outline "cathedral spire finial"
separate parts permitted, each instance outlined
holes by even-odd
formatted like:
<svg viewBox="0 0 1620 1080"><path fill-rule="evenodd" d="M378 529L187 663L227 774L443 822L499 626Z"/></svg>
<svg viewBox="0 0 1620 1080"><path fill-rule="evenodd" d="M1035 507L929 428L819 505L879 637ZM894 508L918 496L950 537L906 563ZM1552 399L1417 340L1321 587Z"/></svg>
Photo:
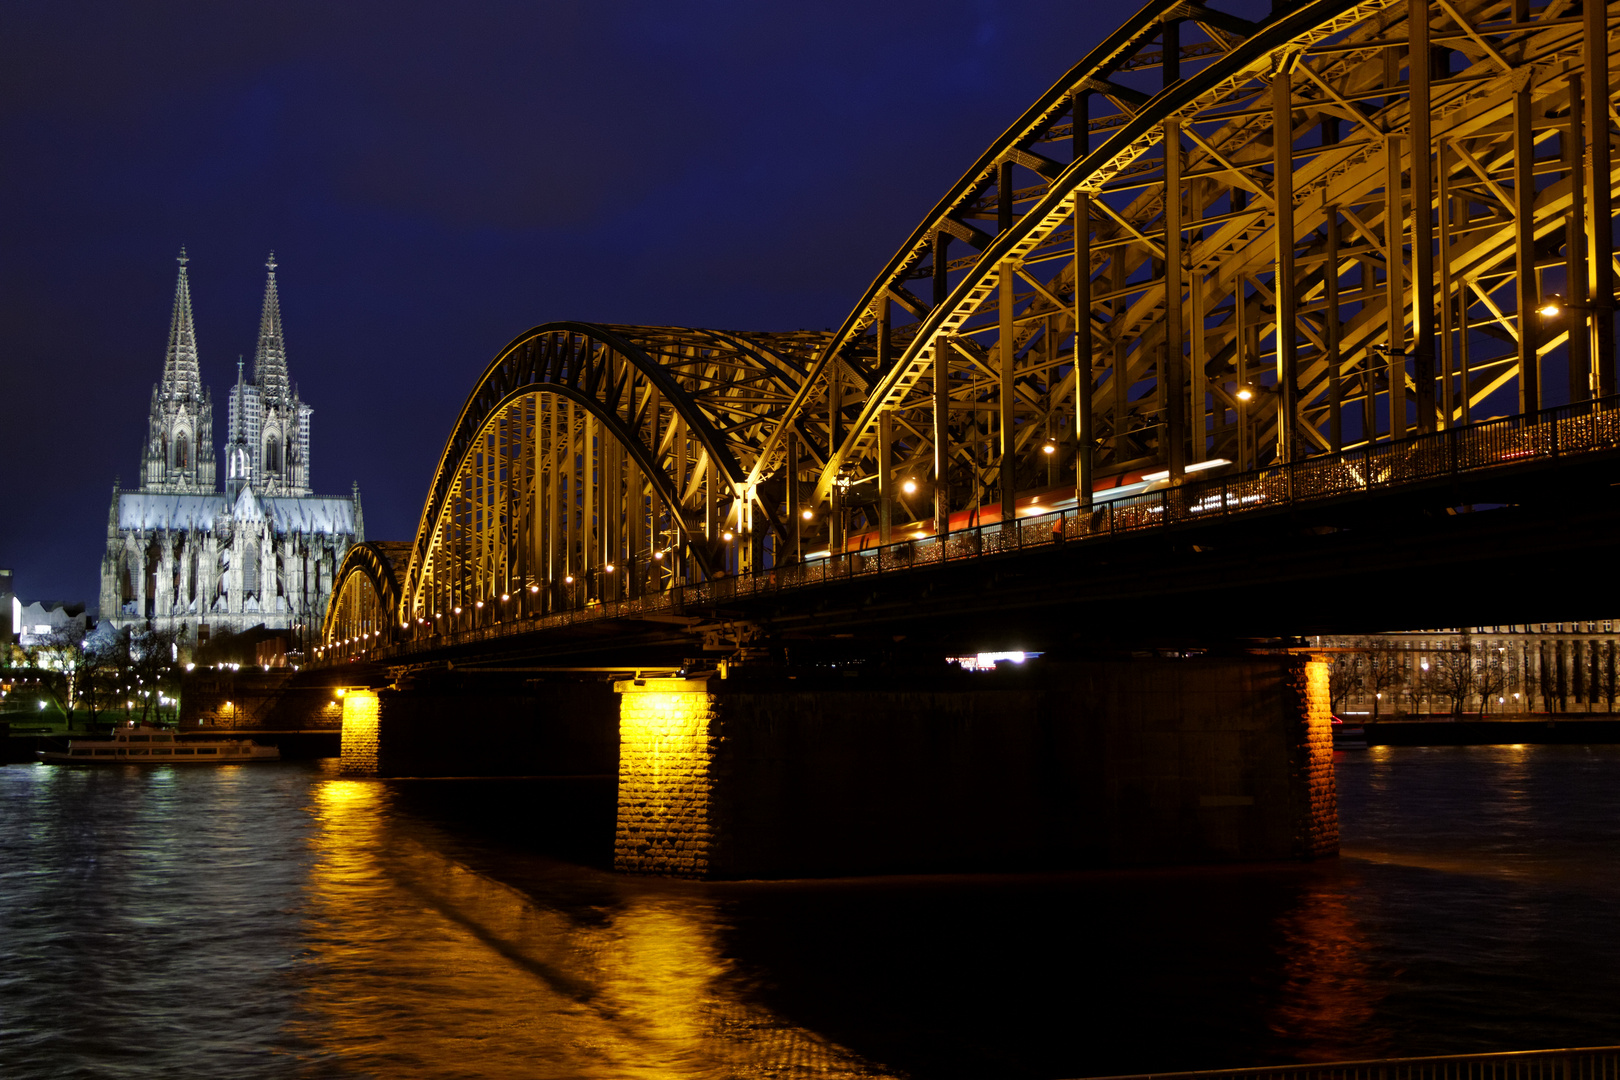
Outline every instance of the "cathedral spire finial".
<svg viewBox="0 0 1620 1080"><path fill-rule="evenodd" d="M190 292L187 250L182 246L176 260L179 265L161 379L153 388L147 436L142 454L139 488L172 492L212 491L214 482L214 451L212 445L212 401L200 378L199 352Z"/></svg>
<svg viewBox="0 0 1620 1080"><path fill-rule="evenodd" d="M266 406L287 399L291 393L276 276L277 261L272 251L266 263L268 274L265 288L260 330L255 356L254 383L260 388Z"/></svg>
<svg viewBox="0 0 1620 1080"><path fill-rule="evenodd" d="M163 375L159 393L161 397L168 399L200 398L202 393L197 346L187 270L188 257L183 246L177 260L179 268Z"/></svg>

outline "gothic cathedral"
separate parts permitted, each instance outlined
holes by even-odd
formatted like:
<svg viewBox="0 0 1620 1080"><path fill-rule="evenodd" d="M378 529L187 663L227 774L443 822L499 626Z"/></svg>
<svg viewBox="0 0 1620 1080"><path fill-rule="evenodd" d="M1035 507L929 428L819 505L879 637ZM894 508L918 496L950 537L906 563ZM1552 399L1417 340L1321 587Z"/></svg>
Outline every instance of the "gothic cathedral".
<svg viewBox="0 0 1620 1080"><path fill-rule="evenodd" d="M252 380L246 382L240 359L230 400L224 493L217 489L211 394L202 383L185 256L182 252L162 380L153 387L148 430L136 490L113 490L103 568L99 611L110 622L178 630L189 645L259 626L290 630L295 643L318 635L335 574L350 544L364 540L358 485L349 498L312 496L310 460L310 406L303 403L289 377L273 254L270 258Z"/></svg>

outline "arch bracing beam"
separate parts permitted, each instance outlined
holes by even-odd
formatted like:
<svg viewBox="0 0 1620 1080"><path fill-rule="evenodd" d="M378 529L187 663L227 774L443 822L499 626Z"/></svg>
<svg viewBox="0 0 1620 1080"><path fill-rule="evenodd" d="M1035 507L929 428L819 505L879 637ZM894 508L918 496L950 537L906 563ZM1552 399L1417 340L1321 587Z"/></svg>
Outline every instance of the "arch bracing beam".
<svg viewBox="0 0 1620 1080"><path fill-rule="evenodd" d="M446 632L504 618L560 612L595 602L622 599L758 565L766 547L786 536L771 468L757 467L823 334L741 334L681 328L617 326L567 322L546 324L521 335L496 356L469 397L442 454L419 524L400 594L398 620L417 633Z"/></svg>
<svg viewBox="0 0 1620 1080"><path fill-rule="evenodd" d="M1011 501L1016 492L1072 480L1082 502L1107 474L1163 469L1172 480L1217 461L1251 468L1613 390L1613 7L1560 0L1434 0L1430 2L1319 0L1285 9L1256 27L1188 3L1150 5L1059 81L975 163L904 244L812 363L777 434L811 433L833 449L811 467L814 498L833 498L869 477L891 492L900 477L933 487L936 529L951 511Z"/></svg>
<svg viewBox="0 0 1620 1080"><path fill-rule="evenodd" d="M356 655L397 638L400 593L395 561L408 553L408 544L372 541L351 545L336 573L321 632L321 652L324 657L335 650L344 655Z"/></svg>

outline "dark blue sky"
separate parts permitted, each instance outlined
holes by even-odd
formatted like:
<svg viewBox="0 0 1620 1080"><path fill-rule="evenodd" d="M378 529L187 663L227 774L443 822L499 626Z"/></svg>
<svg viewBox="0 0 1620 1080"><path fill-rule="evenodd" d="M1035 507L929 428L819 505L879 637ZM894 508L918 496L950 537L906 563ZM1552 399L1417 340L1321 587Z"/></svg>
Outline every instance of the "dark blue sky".
<svg viewBox="0 0 1620 1080"><path fill-rule="evenodd" d="M214 389L216 444L225 437L225 397L239 352L252 360L267 251L276 250L292 376L314 411L311 466L318 493L341 494L360 481L370 539L409 539L443 441L476 377L501 345L532 325L559 318L750 329L831 328L948 186L1029 103L1138 6L1132 3L551 4L529 3L92 3L9 1L0 7L0 452L6 491L0 519L0 566L14 567L22 597L95 600L112 481L135 484L151 386L160 376L179 246L188 247L204 378Z"/></svg>

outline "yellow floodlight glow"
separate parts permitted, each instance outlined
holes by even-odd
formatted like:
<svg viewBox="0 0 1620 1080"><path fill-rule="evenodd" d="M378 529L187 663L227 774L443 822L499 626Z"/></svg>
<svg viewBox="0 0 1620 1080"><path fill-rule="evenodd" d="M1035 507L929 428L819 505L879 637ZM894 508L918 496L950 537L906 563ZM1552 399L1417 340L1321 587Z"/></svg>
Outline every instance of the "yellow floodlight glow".
<svg viewBox="0 0 1620 1080"><path fill-rule="evenodd" d="M805 521L813 520L814 512L809 509L802 510L801 516Z"/></svg>
<svg viewBox="0 0 1620 1080"><path fill-rule="evenodd" d="M610 563L604 565L604 571L607 573L613 573L615 569L614 565Z"/></svg>
<svg viewBox="0 0 1620 1080"><path fill-rule="evenodd" d="M912 479L906 479L902 485L902 489L905 494L913 494L917 489L917 483Z"/></svg>
<svg viewBox="0 0 1620 1080"><path fill-rule="evenodd" d="M510 594L503 593L500 599L504 602L510 601Z"/></svg>
<svg viewBox="0 0 1620 1080"><path fill-rule="evenodd" d="M722 539L728 542L734 539L734 534L729 530L725 530L722 535Z"/></svg>
<svg viewBox="0 0 1620 1080"><path fill-rule="evenodd" d="M652 557L655 560L661 561L664 556L664 552L660 550L654 552Z"/></svg>
<svg viewBox="0 0 1620 1080"><path fill-rule="evenodd" d="M1238 400L1244 402L1248 402L1254 398L1254 391L1248 387L1242 387L1237 390L1235 395Z"/></svg>
<svg viewBox="0 0 1620 1080"><path fill-rule="evenodd" d="M1555 302L1549 301L1538 309L1538 313L1544 317L1554 317L1561 313L1561 307Z"/></svg>

